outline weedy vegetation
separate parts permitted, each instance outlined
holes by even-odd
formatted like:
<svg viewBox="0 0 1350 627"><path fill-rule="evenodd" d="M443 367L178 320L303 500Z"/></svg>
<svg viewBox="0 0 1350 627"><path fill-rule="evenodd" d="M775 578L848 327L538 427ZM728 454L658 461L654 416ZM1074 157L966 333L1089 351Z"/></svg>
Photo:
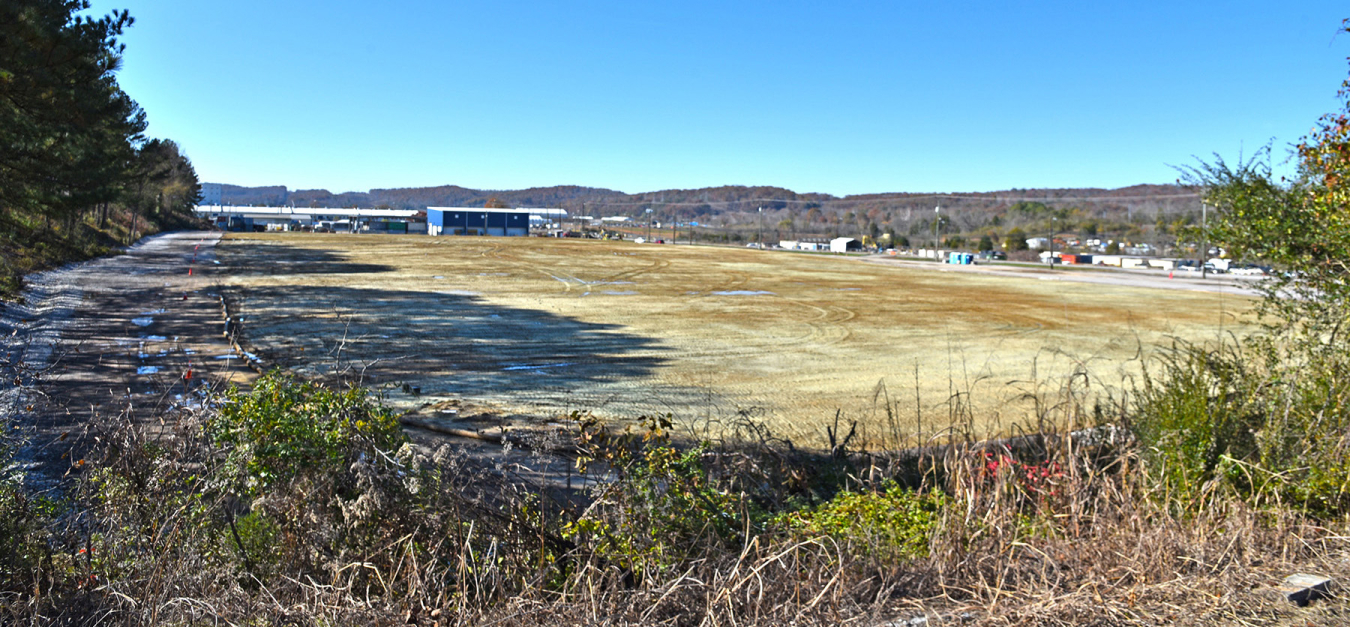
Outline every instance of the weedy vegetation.
<svg viewBox="0 0 1350 627"><path fill-rule="evenodd" d="M923 616L931 623L1000 625L1345 624L1350 618L1345 594L1299 608L1266 591L1294 572L1350 574L1350 344L1342 327L1350 315L1350 83L1345 112L1326 117L1299 149L1301 176L1291 184L1272 181L1267 161L1203 164L1189 172L1220 213L1216 236L1237 254L1270 262L1283 272L1267 285L1262 334L1210 344L1177 343L1120 397L1095 400L1087 373L1033 387L1022 436L991 440L976 432L968 392L952 393L942 431L918 429L920 406L913 407L916 432L906 433L899 403L887 402L890 447L864 451L836 421L827 431L829 449L801 451L748 413L724 431L690 439L671 432L673 416L651 416L619 429L576 411L559 437L520 444L573 457L582 490L520 479L506 464L483 463L449 445L417 446L374 395L355 386L327 387L275 370L247 390L221 390L199 408L179 407L152 431L122 415L98 423L98 446L76 461L59 490L35 490L15 461L21 442L4 440L0 493L0 622L10 624L128 625L563 624L887 624Z"/></svg>

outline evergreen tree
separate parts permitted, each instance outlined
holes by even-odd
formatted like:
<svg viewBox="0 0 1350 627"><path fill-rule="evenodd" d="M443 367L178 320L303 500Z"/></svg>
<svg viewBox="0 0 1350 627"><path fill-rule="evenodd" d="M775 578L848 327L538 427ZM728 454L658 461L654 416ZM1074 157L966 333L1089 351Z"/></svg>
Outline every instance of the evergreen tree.
<svg viewBox="0 0 1350 627"><path fill-rule="evenodd" d="M44 216L49 223L53 218L68 219L78 211L116 199L125 182L146 125L143 110L118 87L115 77L124 47L117 39L133 20L125 10L96 19L76 15L91 6L87 0L7 0L0 4L0 211Z"/></svg>

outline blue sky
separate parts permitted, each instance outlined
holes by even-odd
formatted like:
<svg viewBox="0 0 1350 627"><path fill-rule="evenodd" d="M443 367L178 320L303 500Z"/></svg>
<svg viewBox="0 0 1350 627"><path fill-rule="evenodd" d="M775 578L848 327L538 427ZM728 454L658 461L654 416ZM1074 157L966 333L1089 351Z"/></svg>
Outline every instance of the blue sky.
<svg viewBox="0 0 1350 627"><path fill-rule="evenodd" d="M343 191L452 184L493 190L576 183L633 192L730 184L775 186L841 195L892 191L946 192L1055 187L1110 187L1175 181L1173 168L1217 152L1230 160L1272 141L1280 156L1322 115L1338 108L1336 89L1349 72L1350 34L1336 35L1349 6L1317 0L1281 2L779 2L351 2L94 0L94 13L125 7L135 16L119 81L149 115L150 135L178 140L205 181Z"/></svg>

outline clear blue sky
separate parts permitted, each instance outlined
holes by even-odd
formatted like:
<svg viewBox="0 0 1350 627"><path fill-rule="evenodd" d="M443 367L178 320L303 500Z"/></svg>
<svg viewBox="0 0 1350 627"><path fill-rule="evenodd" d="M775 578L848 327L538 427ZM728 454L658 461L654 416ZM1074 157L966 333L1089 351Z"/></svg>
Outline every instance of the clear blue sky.
<svg viewBox="0 0 1350 627"><path fill-rule="evenodd" d="M943 192L1052 187L1110 187L1175 181L1174 166L1217 152L1231 159L1272 141L1281 156L1324 113L1337 109L1336 90L1349 71L1350 35L1336 35L1350 8L1343 1L1131 2L994 2L799 2L606 2L276 1L94 0L95 13L127 7L135 18L119 80L150 116L149 135L174 139L186 149L203 181L344 191L449 184L493 190L574 183L633 192L730 184L769 185L841 195L890 191Z"/></svg>

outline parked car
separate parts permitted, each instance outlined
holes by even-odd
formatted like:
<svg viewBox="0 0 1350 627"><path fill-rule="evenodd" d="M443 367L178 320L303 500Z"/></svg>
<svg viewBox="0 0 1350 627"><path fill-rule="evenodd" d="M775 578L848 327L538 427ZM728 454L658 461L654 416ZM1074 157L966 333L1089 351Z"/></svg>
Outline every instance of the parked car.
<svg viewBox="0 0 1350 627"><path fill-rule="evenodd" d="M1230 273L1239 276L1265 276L1269 273L1269 269L1253 264L1246 264L1244 265L1235 267L1231 269Z"/></svg>

